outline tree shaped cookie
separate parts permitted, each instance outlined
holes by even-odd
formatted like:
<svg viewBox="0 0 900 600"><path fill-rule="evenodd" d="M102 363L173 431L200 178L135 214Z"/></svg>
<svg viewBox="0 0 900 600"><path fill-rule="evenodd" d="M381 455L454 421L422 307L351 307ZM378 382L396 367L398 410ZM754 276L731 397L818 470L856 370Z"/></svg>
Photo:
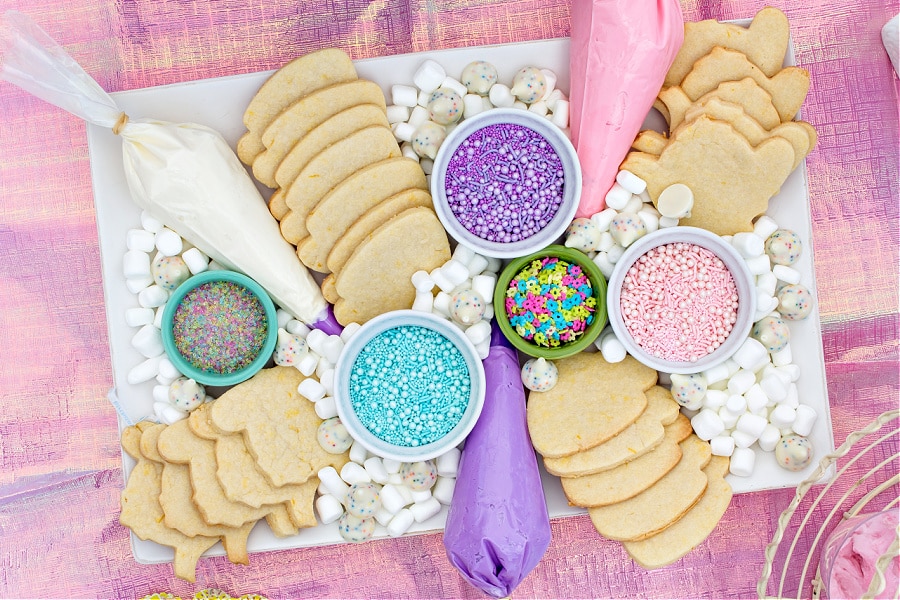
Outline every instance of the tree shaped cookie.
<svg viewBox="0 0 900 600"><path fill-rule="evenodd" d="M605 506L589 508L588 512L595 527L600 534L612 540L627 541L645 539L662 531L679 520L702 496L708 484L707 476L702 470L711 460L710 445L692 434L681 443L682 457L676 466L657 482L639 494L626 500Z"/></svg>
<svg viewBox="0 0 900 600"><path fill-rule="evenodd" d="M639 457L651 450L663 441L666 426L672 423L679 414L679 406L672 396L670 391L660 386L654 386L645 393L649 404L633 424L609 440L590 449L567 456L556 458L544 458L544 466L549 473L563 477L577 477L608 470Z"/></svg>
<svg viewBox="0 0 900 600"><path fill-rule="evenodd" d="M160 502L162 466L146 458L140 450L140 441L143 430L153 424L141 421L138 425L127 427L122 431L121 443L124 449L137 463L131 472L121 496L121 506L120 523L132 530L141 540L149 540L175 549L174 564L175 573L179 578L194 583L196 564L202 554L218 541L218 537L204 536L189 537L174 529L167 527L164 522L164 514Z"/></svg>
<svg viewBox="0 0 900 600"><path fill-rule="evenodd" d="M229 559L233 563L248 564L247 539L254 523L248 523L240 527L230 527L219 525L210 525L204 521L192 498L193 491L190 478L189 468L185 465L167 462L158 452L158 438L167 425L160 424L152 426L145 430L141 438L141 452L145 457L162 465L160 501L164 513L166 526L177 530L190 537L201 536L217 537L221 539Z"/></svg>
<svg viewBox="0 0 900 600"><path fill-rule="evenodd" d="M221 432L243 435L247 449L252 455L259 470L273 486L305 483L325 466L341 466L347 457L327 453L317 441L317 430L322 421L316 414L314 404L298 393L297 387L306 377L293 367L276 366L259 372L255 376L224 393L212 404L209 415L210 423Z"/></svg>
<svg viewBox="0 0 900 600"><path fill-rule="evenodd" d="M778 192L793 168L795 156L791 143L780 137L772 137L754 147L729 124L703 115L679 130L659 156L638 152L630 152L621 166L646 181L648 193L655 205L661 192L670 185L681 182L693 191L694 201L691 217L682 220L680 224L703 228L720 235L731 235L738 232L752 230L754 219L766 211L770 199Z"/></svg>
<svg viewBox="0 0 900 600"><path fill-rule="evenodd" d="M782 67L788 46L790 33L788 20L784 13L777 8L765 7L757 13L748 27L727 23L722 23L713 19L696 22L686 22L684 28L684 40L664 80L664 87L678 85L699 59L718 46L737 50L743 53L768 76L772 76Z"/></svg>
<svg viewBox="0 0 900 600"><path fill-rule="evenodd" d="M644 412L648 402L645 393L657 382L657 372L629 356L619 363L607 363L600 353L581 353L557 361L558 383L551 390L544 392L531 392L528 397L527 422L532 442L537 452L544 457L556 458L580 452L602 444L627 428Z"/></svg>

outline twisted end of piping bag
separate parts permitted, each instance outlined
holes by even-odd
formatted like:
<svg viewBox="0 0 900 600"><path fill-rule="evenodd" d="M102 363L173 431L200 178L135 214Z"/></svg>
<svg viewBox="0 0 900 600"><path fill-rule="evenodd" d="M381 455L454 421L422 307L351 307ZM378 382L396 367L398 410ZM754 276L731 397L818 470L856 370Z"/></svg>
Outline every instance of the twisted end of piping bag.
<svg viewBox="0 0 900 600"><path fill-rule="evenodd" d="M535 453L527 429L524 385L521 380L517 354L495 324L492 329L491 350L485 361L486 395L483 411L475 427L466 440L443 538L448 560L470 584L492 597L507 597L541 560L551 540L549 518Z"/></svg>
<svg viewBox="0 0 900 600"><path fill-rule="evenodd" d="M309 324L310 327L320 330L329 335L340 335L343 330L343 326L338 322L334 314L332 305L328 304L325 310L322 311L315 322Z"/></svg>

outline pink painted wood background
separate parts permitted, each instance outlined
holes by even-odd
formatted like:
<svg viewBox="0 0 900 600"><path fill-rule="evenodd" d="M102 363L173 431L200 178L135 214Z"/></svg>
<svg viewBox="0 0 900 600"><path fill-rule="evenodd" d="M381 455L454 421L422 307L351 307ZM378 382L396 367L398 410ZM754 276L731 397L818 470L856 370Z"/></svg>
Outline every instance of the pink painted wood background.
<svg viewBox="0 0 900 600"><path fill-rule="evenodd" d="M117 523L122 476L115 412L104 398L112 383L85 124L6 83L0 81L0 597L138 597L161 590L189 596L202 587L218 587L236 595L255 591L273 597L398 598L481 597L447 562L439 534L368 543L256 554L248 566L232 566L224 557L201 560L195 586L176 580L169 565L143 566L132 560L127 531ZM881 27L898 12L898 0L774 0L790 17L797 62L811 72L812 88L803 109L805 118L818 128L821 142L807 160L814 229L815 262L831 412L837 444L898 402L898 83L880 39ZM30 14L107 90L116 91L275 68L297 55L332 44L349 49L354 58L566 36L569 32L569 5L563 0L335 0L294 0L0 0L0 10L16 9ZM514 597L585 597L742 598L753 596L776 520L794 495L792 489L736 496L721 524L705 543L674 565L650 573L634 565L618 544L600 539L585 516L553 521L553 542L542 562L515 592ZM760 0L682 0L687 20L748 18L766 4ZM882 445L884 455L897 452L896 437Z"/></svg>

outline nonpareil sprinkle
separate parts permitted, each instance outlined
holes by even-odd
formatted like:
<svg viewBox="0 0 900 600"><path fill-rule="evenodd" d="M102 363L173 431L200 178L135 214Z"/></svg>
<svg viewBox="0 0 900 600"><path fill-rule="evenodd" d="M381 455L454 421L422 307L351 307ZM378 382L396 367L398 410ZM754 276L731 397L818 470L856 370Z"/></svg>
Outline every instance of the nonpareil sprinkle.
<svg viewBox="0 0 900 600"><path fill-rule="evenodd" d="M562 203L565 181L563 165L560 157L547 139L531 128L511 123L499 123L486 126L470 134L455 150L448 163L444 184L450 210L463 227L475 236L491 242L510 243L529 238L544 229L557 213Z"/></svg>
<svg viewBox="0 0 900 600"><path fill-rule="evenodd" d="M451 431L461 419L468 405L471 391L470 373L463 354L453 343L440 333L426 327L406 325L392 328L377 335L364 346L351 367L349 391L351 405L361 423L374 435L385 442L401 447L417 447L437 441Z"/></svg>
<svg viewBox="0 0 900 600"><path fill-rule="evenodd" d="M552 257L545 257L532 261L511 280L505 295L505 308L510 324L522 338L540 347L553 348L568 344L580 338L594 319L596 303L591 282L580 266Z"/></svg>
<svg viewBox="0 0 900 600"><path fill-rule="evenodd" d="M655 357L670 361L693 362L715 351L730 334L737 319L738 293L734 277L722 260L708 249L689 243L669 243L650 250L638 259L628 270L621 289L620 302L622 317L628 331L636 344Z"/></svg>
<svg viewBox="0 0 900 600"><path fill-rule="evenodd" d="M173 336L176 348L189 363L199 370L219 374L233 373L246 367L258 356L265 343L268 328L265 310L259 299L248 289L236 283L228 281L212 281L199 285L186 293L173 314Z"/></svg>

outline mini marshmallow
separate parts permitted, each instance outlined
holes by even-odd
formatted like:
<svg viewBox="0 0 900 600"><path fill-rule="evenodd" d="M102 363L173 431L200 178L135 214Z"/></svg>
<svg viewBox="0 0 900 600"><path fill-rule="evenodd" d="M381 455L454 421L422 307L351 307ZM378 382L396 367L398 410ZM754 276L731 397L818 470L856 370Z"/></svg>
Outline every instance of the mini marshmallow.
<svg viewBox="0 0 900 600"><path fill-rule="evenodd" d="M616 209L611 207L605 209L602 211L591 216L591 219L598 229L602 232L608 233L612 220L616 217L618 213ZM610 234L609 239L614 241Z"/></svg>
<svg viewBox="0 0 900 600"><path fill-rule="evenodd" d="M754 451L749 448L736 448L731 457L729 469L730 473L736 476L743 477L747 477L751 475L754 469L756 456Z"/></svg>
<svg viewBox="0 0 900 600"><path fill-rule="evenodd" d="M515 98L512 94L509 87L501 83L495 83L491 88L488 94L488 98L493 106L499 108L511 108L516 102Z"/></svg>
<svg viewBox="0 0 900 600"><path fill-rule="evenodd" d="M756 287L759 293L774 297L777 287L777 277L767 269L764 273L758 274L756 278Z"/></svg>
<svg viewBox="0 0 900 600"><path fill-rule="evenodd" d="M408 509L404 508L397 513L396 513L387 526L387 533L392 537L398 537L406 533L415 521L414 514Z"/></svg>
<svg viewBox="0 0 900 600"><path fill-rule="evenodd" d="M371 483L371 478L365 468L356 462L351 461L344 464L340 472L341 479L349 485L352 485L356 483Z"/></svg>
<svg viewBox="0 0 900 600"><path fill-rule="evenodd" d="M779 429L779 430L791 427L796 419L796 410L790 406L783 404L777 404L769 414L769 420L771 425Z"/></svg>
<svg viewBox="0 0 900 600"><path fill-rule="evenodd" d="M331 369L327 369L319 376L319 380L326 392L326 396L332 396L334 391L334 383L335 371L332 367Z"/></svg>
<svg viewBox="0 0 900 600"><path fill-rule="evenodd" d="M568 100L562 98L552 103L552 111L551 122L559 128L563 129L568 128L570 116L570 104Z"/></svg>
<svg viewBox="0 0 900 600"><path fill-rule="evenodd" d="M410 111L410 107L393 104L386 107L386 114L388 123L392 125L396 123L405 122L409 119Z"/></svg>
<svg viewBox="0 0 900 600"><path fill-rule="evenodd" d="M349 457L351 461L360 465L363 465L368 456L368 452L364 446L357 441L354 441L349 450ZM369 477L371 481L371 476L369 476Z"/></svg>
<svg viewBox="0 0 900 600"><path fill-rule="evenodd" d="M416 161L420 161L420 157L410 142L398 139L398 141L402 142L400 147L402 156Z"/></svg>
<svg viewBox="0 0 900 600"><path fill-rule="evenodd" d="M511 108L519 109L520 110L527 111L528 107L528 105L524 102L520 100L515 100Z"/></svg>
<svg viewBox="0 0 900 600"><path fill-rule="evenodd" d="M326 372L330 369L333 369L335 365L323 357L319 357L319 359L316 365L315 374L317 378L321 378L322 374Z"/></svg>
<svg viewBox="0 0 900 600"><path fill-rule="evenodd" d="M466 94L463 98L463 116L467 119L484 111L485 110L483 100L481 96L476 94Z"/></svg>
<svg viewBox="0 0 900 600"><path fill-rule="evenodd" d="M746 410L755 413L761 409L767 407L772 402L759 384L755 383L748 391L743 394L746 404Z"/></svg>
<svg viewBox="0 0 900 600"><path fill-rule="evenodd" d="M666 228L678 226L679 220L675 218L664 216L660 216L658 223L660 228Z"/></svg>
<svg viewBox="0 0 900 600"><path fill-rule="evenodd" d="M735 439L729 435L722 435L714 437L709 441L712 455L719 456L726 456L730 457L733 453L735 449Z"/></svg>
<svg viewBox="0 0 900 600"><path fill-rule="evenodd" d="M762 390L769 399L775 402L783 401L787 396L788 390L788 386L777 374L773 373L768 375L764 375L759 384Z"/></svg>
<svg viewBox="0 0 900 600"><path fill-rule="evenodd" d="M800 404L796 410L796 418L791 428L797 434L805 437L809 435L817 417L816 411L810 406Z"/></svg>
<svg viewBox="0 0 900 600"><path fill-rule="evenodd" d="M284 328L290 334L297 335L305 340L308 335L311 331L309 327L300 321L293 318L287 322Z"/></svg>
<svg viewBox="0 0 900 600"><path fill-rule="evenodd" d="M466 86L459 81L450 76L446 76L442 81L438 88L448 88L454 91L461 97L465 96L468 92Z"/></svg>
<svg viewBox="0 0 900 600"><path fill-rule="evenodd" d="M469 277L469 272L467 266L463 263L452 258L439 268L441 272L450 282L454 287L466 281Z"/></svg>
<svg viewBox="0 0 900 600"><path fill-rule="evenodd" d="M491 334L491 326L489 322L484 320L481 320L467 328L465 332L466 337L475 345L477 345L484 341L489 339Z"/></svg>
<svg viewBox="0 0 900 600"><path fill-rule="evenodd" d="M643 202L640 196L632 194L625 206L620 212L624 212L631 213L635 214L641 210L644 206Z"/></svg>
<svg viewBox="0 0 900 600"><path fill-rule="evenodd" d="M206 271L209 267L209 259L198 248L191 248L182 253L182 258L191 273L196 274Z"/></svg>
<svg viewBox="0 0 900 600"><path fill-rule="evenodd" d="M125 310L125 320L128 325L132 327L140 327L144 325L152 324L154 319L154 312L151 308L139 307L134 307Z"/></svg>
<svg viewBox="0 0 900 600"><path fill-rule="evenodd" d="M476 253L469 262L468 260L467 267L471 278L483 273L492 273L496 272L496 269L492 269L490 259Z"/></svg>
<svg viewBox="0 0 900 600"><path fill-rule="evenodd" d="M542 100L548 107L551 111L555 111L557 102L566 100L564 93L559 89L554 87L550 88L548 79L548 90L545 94Z"/></svg>
<svg viewBox="0 0 900 600"><path fill-rule="evenodd" d="M181 253L183 249L183 240L177 233L167 228L163 228L156 234L155 245L159 252L165 256L175 256Z"/></svg>
<svg viewBox="0 0 900 600"><path fill-rule="evenodd" d="M608 209L613 209L617 211L622 211L631 199L633 194L629 189L619 183L614 183L605 196L605 201Z"/></svg>
<svg viewBox="0 0 900 600"><path fill-rule="evenodd" d="M767 254L761 254L763 255L754 256L749 258L745 258L745 262L751 274L759 276L771 272L771 262Z"/></svg>
<svg viewBox="0 0 900 600"><path fill-rule="evenodd" d="M642 209L636 213L639 218L644 224L649 234L659 229L659 217L651 211Z"/></svg>
<svg viewBox="0 0 900 600"><path fill-rule="evenodd" d="M754 372L763 366L768 360L768 352L761 342L751 337L745 340L732 357L743 369Z"/></svg>
<svg viewBox="0 0 900 600"><path fill-rule="evenodd" d="M721 363L702 372L707 381L708 385L712 385L721 381L725 381L729 376L728 368L725 363Z"/></svg>
<svg viewBox="0 0 900 600"><path fill-rule="evenodd" d="M319 359L314 353L306 353L295 366L304 376L309 377L314 374L318 365Z"/></svg>
<svg viewBox="0 0 900 600"><path fill-rule="evenodd" d="M764 240L766 239L779 228L778 224L770 217L766 215L762 215L755 221L753 232Z"/></svg>
<svg viewBox="0 0 900 600"><path fill-rule="evenodd" d="M764 254L765 250L764 243L764 239L751 232L739 232L734 234L731 241L731 245L737 250L740 255L746 259L756 257Z"/></svg>
<svg viewBox="0 0 900 600"><path fill-rule="evenodd" d="M473 277L472 280L472 289L480 295L487 302L491 302L498 277L492 274L481 274Z"/></svg>
<svg viewBox="0 0 900 600"><path fill-rule="evenodd" d="M323 420L338 416L335 398L327 395L315 401L314 408L317 416Z"/></svg>
<svg viewBox="0 0 900 600"><path fill-rule="evenodd" d="M767 419L751 413L744 413L738 420L736 426L736 430L753 437L754 441L757 439L768 423Z"/></svg>
<svg viewBox="0 0 900 600"><path fill-rule="evenodd" d="M132 385L136 385L153 379L159 374L159 364L162 358L162 355L148 358L131 369L127 376L127 382Z"/></svg>
<svg viewBox="0 0 900 600"><path fill-rule="evenodd" d="M167 356L164 356L160 363L159 367L160 375L167 379L175 380L183 375L175 366Z"/></svg>
<svg viewBox="0 0 900 600"><path fill-rule="evenodd" d="M733 394L742 394L749 390L752 385L757 381L755 375L752 371L745 369L741 369L729 378L727 386L728 391Z"/></svg>
<svg viewBox="0 0 900 600"><path fill-rule="evenodd" d="M442 267L437 267L430 272L430 276L434 282L443 292L450 293L457 284L447 276Z"/></svg>
<svg viewBox="0 0 900 600"><path fill-rule="evenodd" d="M429 115L428 111L425 107L420 105L415 107L411 110L409 119L407 120L408 124L416 128L425 122L429 120Z"/></svg>
<svg viewBox="0 0 900 600"><path fill-rule="evenodd" d="M161 306L156 308L154 315L154 319L153 324L156 327L160 329L162 328L162 317L164 310L165 306Z"/></svg>
<svg viewBox="0 0 900 600"><path fill-rule="evenodd" d="M618 172L616 176L616 182L633 194L641 194L646 188L646 182L642 179L629 171L623 169Z"/></svg>
<svg viewBox="0 0 900 600"><path fill-rule="evenodd" d="M733 430L740 416L746 411L732 412L727 405L719 408L717 413L722 420L726 430Z"/></svg>
<svg viewBox="0 0 900 600"><path fill-rule="evenodd" d="M411 277L411 282L416 290L420 292L427 292L430 294L435 286L434 280L433 280L428 272L423 270L418 270Z"/></svg>
<svg viewBox="0 0 900 600"><path fill-rule="evenodd" d="M772 362L777 367L783 367L789 365L793 362L791 346L789 342L783 349L778 352L772 354Z"/></svg>
<svg viewBox="0 0 900 600"><path fill-rule="evenodd" d="M776 264L770 269L779 281L789 284L798 284L801 280L801 275L799 271L790 266Z"/></svg>
<svg viewBox="0 0 900 600"><path fill-rule="evenodd" d="M389 474L394 474L399 473L402 466L401 462L394 459L387 458L383 458L382 461L386 471Z"/></svg>
<svg viewBox="0 0 900 600"><path fill-rule="evenodd" d="M389 476L380 457L374 456L365 459L363 465L373 482L380 484L384 484L387 483Z"/></svg>
<svg viewBox="0 0 900 600"><path fill-rule="evenodd" d="M310 349L321 356L324 356L324 344L328 337L328 334L318 329L311 329L305 338Z"/></svg>
<svg viewBox="0 0 900 600"><path fill-rule="evenodd" d="M297 388L297 392L309 400L315 402L321 399L325 396L326 391L324 387L321 383L311 378L307 378L300 382Z"/></svg>
<svg viewBox="0 0 900 600"><path fill-rule="evenodd" d="M428 105L431 96L431 92L419 91L417 98L417 107L426 108Z"/></svg>
<svg viewBox="0 0 900 600"><path fill-rule="evenodd" d="M434 296L433 305L433 312L441 316L448 317L450 316L450 309L451 297L448 292L441 291L436 295Z"/></svg>
<svg viewBox="0 0 900 600"><path fill-rule="evenodd" d="M725 406L728 410L734 414L739 415L747 410L747 399L742 395L735 394L729 396Z"/></svg>
<svg viewBox="0 0 900 600"><path fill-rule="evenodd" d="M400 494L404 501L404 506L408 506L408 505L413 503L412 490L408 486L404 485L398 485L394 484L397 490Z"/></svg>
<svg viewBox="0 0 900 600"><path fill-rule="evenodd" d="M343 503L349 489L349 485L342 479L334 467L328 466L319 470L317 475L322 485L327 492L337 498L339 502Z"/></svg>
<svg viewBox="0 0 900 600"><path fill-rule="evenodd" d="M627 355L627 351L621 341L617 338L613 332L598 338L599 345L597 347L606 362L613 364L623 361Z"/></svg>
<svg viewBox="0 0 900 600"><path fill-rule="evenodd" d="M739 448L748 448L754 444L757 438L751 435L738 430L735 430L730 433L730 436L734 441L736 449Z"/></svg>
<svg viewBox="0 0 900 600"><path fill-rule="evenodd" d="M141 212L140 219L142 227L149 232L155 234L161 230L164 226L162 222L157 219L145 210Z"/></svg>
<svg viewBox="0 0 900 600"><path fill-rule="evenodd" d="M432 498L432 494L430 489L416 491L415 490L411 491L411 496L414 503L420 503L428 501Z"/></svg>
<svg viewBox="0 0 900 600"><path fill-rule="evenodd" d="M769 452L773 451L781 437L781 432L779 428L771 424L768 424L761 434L758 440L759 447L764 451Z"/></svg>
<svg viewBox="0 0 900 600"><path fill-rule="evenodd" d="M703 406L710 409L716 410L721 407L726 405L730 396L730 394L722 390L708 389L703 399Z"/></svg>
<svg viewBox="0 0 900 600"><path fill-rule="evenodd" d="M396 123L391 127L393 135L397 141L404 142L411 142L416 130L415 126L407 122L403 122L399 123ZM412 146L408 147L412 150Z"/></svg>
<svg viewBox="0 0 900 600"><path fill-rule="evenodd" d="M799 396L799 392L797 387L795 383L792 382L788 384L788 392L785 398L778 403L783 404L795 409L800 406Z"/></svg>
<svg viewBox="0 0 900 600"><path fill-rule="evenodd" d="M336 364L344 347L344 341L337 335L330 335L323 341L321 355L332 364Z"/></svg>
<svg viewBox="0 0 900 600"><path fill-rule="evenodd" d="M490 352L490 339L486 339L481 342L475 345L476 352L480 360L486 359Z"/></svg>
<svg viewBox="0 0 900 600"><path fill-rule="evenodd" d="M155 403L154 406L154 412L162 424L171 425L188 417L188 413L177 408L169 404Z"/></svg>
<svg viewBox="0 0 900 600"><path fill-rule="evenodd" d="M426 175L430 175L432 173L434 160L426 157L422 157L419 161L421 167L423 171Z"/></svg>
<svg viewBox="0 0 900 600"><path fill-rule="evenodd" d="M351 322L344 327L340 335L341 339L346 343L350 340L355 333L361 328L360 324L356 322Z"/></svg>
<svg viewBox="0 0 900 600"><path fill-rule="evenodd" d="M433 497L438 500L441 504L449 506L452 500L454 490L455 490L456 479L452 477L438 477L436 482L431 491Z"/></svg>
<svg viewBox="0 0 900 600"><path fill-rule="evenodd" d="M434 297L430 291L417 291L415 295L413 303L411 307L413 310L430 313L434 308Z"/></svg>
<svg viewBox="0 0 900 600"><path fill-rule="evenodd" d="M391 87L391 100L392 104L401 107L411 108L416 106L418 102L418 90L414 87L400 84L396 84Z"/></svg>
<svg viewBox="0 0 900 600"><path fill-rule="evenodd" d="M417 502L411 505L409 509L412 512L415 522L419 523L423 522L439 513L441 509L441 503L429 494L429 498L423 502Z"/></svg>
<svg viewBox="0 0 900 600"><path fill-rule="evenodd" d="M800 376L801 372L799 365L793 364L787 364L785 365L776 367L776 372L786 377L788 381L793 382L798 381Z"/></svg>
<svg viewBox="0 0 900 600"><path fill-rule="evenodd" d="M169 297L169 292L163 288L154 284L142 289L138 295L138 301L141 306L147 308L154 308L162 306L166 303Z"/></svg>
<svg viewBox="0 0 900 600"><path fill-rule="evenodd" d="M456 448L452 448L436 458L436 465L438 476L443 477L456 477L461 454L460 450Z"/></svg>
<svg viewBox="0 0 900 600"><path fill-rule="evenodd" d="M152 390L152 397L155 402L161 402L167 404L169 403L169 385L155 385Z"/></svg>
<svg viewBox="0 0 900 600"><path fill-rule="evenodd" d="M129 250L140 251L146 253L152 252L155 247L155 235L152 233L143 229L129 229L126 235L126 246Z"/></svg>
<svg viewBox="0 0 900 600"><path fill-rule="evenodd" d="M147 253L139 250L128 250L123 257L123 273L126 278L145 278L151 276L150 257Z"/></svg>
<svg viewBox="0 0 900 600"><path fill-rule="evenodd" d="M716 412L708 408L704 408L691 419L692 428L697 436L702 440L707 441L721 434L725 429L724 424Z"/></svg>
<svg viewBox="0 0 900 600"><path fill-rule="evenodd" d="M326 494L318 497L315 502L316 511L322 524L329 524L338 520L345 511L340 501L334 496L330 494Z"/></svg>
<svg viewBox="0 0 900 600"><path fill-rule="evenodd" d="M418 67L413 76L413 82L418 88L424 92L429 93L438 88L447 76L443 67L437 62L428 58Z"/></svg>
<svg viewBox="0 0 900 600"><path fill-rule="evenodd" d="M600 270L604 277L609 278L612 274L616 266L609 259L608 253L601 251L596 254L592 259L592 260Z"/></svg>
<svg viewBox="0 0 900 600"><path fill-rule="evenodd" d="M126 279L126 288L133 294L137 294L152 284L154 280L151 276L136 278Z"/></svg>

